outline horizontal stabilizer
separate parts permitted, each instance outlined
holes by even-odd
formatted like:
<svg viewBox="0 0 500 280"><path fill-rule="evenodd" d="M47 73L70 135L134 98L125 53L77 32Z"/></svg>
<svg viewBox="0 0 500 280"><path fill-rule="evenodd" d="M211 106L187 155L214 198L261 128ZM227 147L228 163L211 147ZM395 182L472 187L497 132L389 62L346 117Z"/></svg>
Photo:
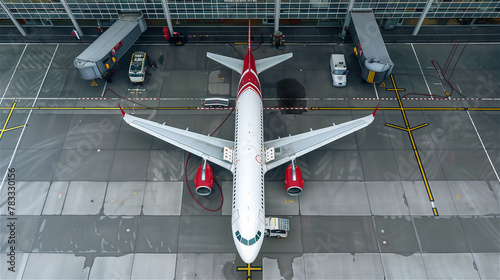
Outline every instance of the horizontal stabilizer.
<svg viewBox="0 0 500 280"><path fill-rule="evenodd" d="M242 73L243 65L244 65L243 60L233 58L207 52L207 57L231 69L241 74Z"/></svg>
<svg viewBox="0 0 500 280"><path fill-rule="evenodd" d="M256 69L258 74L284 61L293 57L293 53L289 53L272 57L257 60L255 63L256 63Z"/></svg>

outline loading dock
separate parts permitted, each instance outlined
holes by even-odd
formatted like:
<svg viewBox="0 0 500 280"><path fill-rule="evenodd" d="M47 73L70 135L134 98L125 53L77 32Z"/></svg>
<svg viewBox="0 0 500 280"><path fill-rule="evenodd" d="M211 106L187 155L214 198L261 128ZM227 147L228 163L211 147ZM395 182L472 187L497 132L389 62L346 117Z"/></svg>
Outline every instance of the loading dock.
<svg viewBox="0 0 500 280"><path fill-rule="evenodd" d="M353 39L354 45L354 51L362 69L361 74L364 81L371 83L381 83L391 74L394 64L390 58L373 13L372 9L353 9L351 13L352 20L349 24L349 31Z"/></svg>
<svg viewBox="0 0 500 280"><path fill-rule="evenodd" d="M122 12L118 15L120 19L116 22L105 32L98 38L74 60L74 66L76 67L81 78L85 80L91 80L97 78L102 78L116 63L136 41L147 28L142 12Z"/></svg>

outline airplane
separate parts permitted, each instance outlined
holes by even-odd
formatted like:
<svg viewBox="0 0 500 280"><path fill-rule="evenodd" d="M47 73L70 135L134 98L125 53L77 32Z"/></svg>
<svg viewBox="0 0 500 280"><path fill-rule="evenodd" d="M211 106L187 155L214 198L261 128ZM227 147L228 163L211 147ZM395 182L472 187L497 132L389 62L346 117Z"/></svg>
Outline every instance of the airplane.
<svg viewBox="0 0 500 280"><path fill-rule="evenodd" d="M266 172L287 162L291 162L285 172L285 183L287 194L294 196L299 195L303 189L303 182L300 167L294 163L297 158L367 126L373 121L378 107L368 116L325 128L264 142L263 113L262 94L258 74L292 57L291 53L255 60L251 48L251 27L249 18L248 43L248 52L243 60L228 57L207 52L207 57L241 74L235 106L235 131L234 142L169 126L129 115L119 106L125 122L134 127L202 158L203 162L198 168L195 183L195 190L200 196L211 194L213 175L208 161L231 171L233 176L232 217L232 236L239 255L244 262L250 264L254 262L258 255L263 242L265 223L264 178Z"/></svg>

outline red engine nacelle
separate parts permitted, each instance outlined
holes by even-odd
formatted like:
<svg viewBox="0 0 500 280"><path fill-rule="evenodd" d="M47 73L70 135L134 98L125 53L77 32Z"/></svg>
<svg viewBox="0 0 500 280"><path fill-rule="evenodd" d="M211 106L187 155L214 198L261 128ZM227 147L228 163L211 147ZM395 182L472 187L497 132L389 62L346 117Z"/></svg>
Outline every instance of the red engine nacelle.
<svg viewBox="0 0 500 280"><path fill-rule="evenodd" d="M204 171L204 164L203 164L199 166L195 180L195 189L198 195L205 196L209 195L210 194L212 190L213 180L213 173L211 168L209 164L206 164L206 167Z"/></svg>
<svg viewBox="0 0 500 280"><path fill-rule="evenodd" d="M297 196L302 193L304 180L302 179L302 175L299 166L295 165L295 175L294 177L294 172L292 164L291 164L287 167L285 175L285 180L286 190L289 195L293 196Z"/></svg>

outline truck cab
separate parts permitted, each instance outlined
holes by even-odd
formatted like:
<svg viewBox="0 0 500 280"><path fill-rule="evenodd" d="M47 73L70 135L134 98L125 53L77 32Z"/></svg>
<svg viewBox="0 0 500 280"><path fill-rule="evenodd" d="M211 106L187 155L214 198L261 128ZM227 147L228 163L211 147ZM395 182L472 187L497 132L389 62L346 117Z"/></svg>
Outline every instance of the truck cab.
<svg viewBox="0 0 500 280"><path fill-rule="evenodd" d="M282 238L286 238L290 229L289 225L289 221L290 220L281 218L267 217L265 220L265 228L264 235L270 237L275 237L278 239Z"/></svg>
<svg viewBox="0 0 500 280"><path fill-rule="evenodd" d="M348 72L345 61L345 58L343 54L332 54L330 60L330 65L332 78L333 82L333 86L338 87L344 87L346 86L347 78L347 72Z"/></svg>
<svg viewBox="0 0 500 280"><path fill-rule="evenodd" d="M145 82L146 72L147 71L146 64L146 53L142 51L137 51L132 54L129 71L129 78L131 83L134 84L142 84Z"/></svg>

